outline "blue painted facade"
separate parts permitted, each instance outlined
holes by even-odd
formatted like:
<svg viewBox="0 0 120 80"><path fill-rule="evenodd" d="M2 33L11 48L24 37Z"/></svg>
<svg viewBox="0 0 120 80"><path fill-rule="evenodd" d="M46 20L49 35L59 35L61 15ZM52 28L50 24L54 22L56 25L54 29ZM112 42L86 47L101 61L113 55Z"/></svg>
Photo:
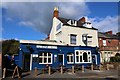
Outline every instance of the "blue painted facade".
<svg viewBox="0 0 120 80"><path fill-rule="evenodd" d="M56 45L57 48L53 49L55 48L44 48L46 47L42 48L44 47L40 48L36 47L37 45L44 46L51 46L53 45L48 45L34 44L30 44L21 43L20 46L19 56L17 56L17 60L18 58L17 62L18 66L24 69L31 69L31 70L35 68L36 67L40 69L46 67L48 65L53 67L51 68L55 68L61 65L63 65L68 68L69 68L73 65L77 65L76 64L80 66L83 65L86 67L91 65L92 63L98 65L100 64L100 55L96 49L96 47L80 46L70 46ZM80 50L84 51L89 50L91 53L90 58L91 56L91 62L86 63L82 62L84 63L76 63L75 61L76 55L75 57L75 52L76 50ZM52 54L52 64L39 64L39 54L43 53L41 52L48 52ZM69 64L67 62L67 54L69 53L73 53L73 63ZM62 54L64 55L62 60L64 61L62 62L60 62L58 58L58 54L59 55ZM37 57L33 57L33 55L37 55ZM92 57L92 56L97 56L93 58ZM29 49L27 46L29 45ZM26 62L25 60L26 58ZM31 49L33 50L30 50ZM28 56L25 56L26 55Z"/></svg>

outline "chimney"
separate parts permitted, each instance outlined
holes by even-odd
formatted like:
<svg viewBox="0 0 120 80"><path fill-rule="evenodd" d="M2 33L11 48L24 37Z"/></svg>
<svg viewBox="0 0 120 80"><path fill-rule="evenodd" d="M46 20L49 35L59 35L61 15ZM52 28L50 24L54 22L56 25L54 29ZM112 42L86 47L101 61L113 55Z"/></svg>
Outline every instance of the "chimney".
<svg viewBox="0 0 120 80"><path fill-rule="evenodd" d="M112 31L106 31L108 32L104 32L107 34L112 34Z"/></svg>
<svg viewBox="0 0 120 80"><path fill-rule="evenodd" d="M54 11L53 16L54 17L58 18L59 16L59 14L58 7L54 7Z"/></svg>
<svg viewBox="0 0 120 80"><path fill-rule="evenodd" d="M47 38L44 39L46 40L50 40L50 33L49 35L48 33Z"/></svg>
<svg viewBox="0 0 120 80"><path fill-rule="evenodd" d="M80 19L78 20L84 23L85 21L85 17L81 17L83 18Z"/></svg>

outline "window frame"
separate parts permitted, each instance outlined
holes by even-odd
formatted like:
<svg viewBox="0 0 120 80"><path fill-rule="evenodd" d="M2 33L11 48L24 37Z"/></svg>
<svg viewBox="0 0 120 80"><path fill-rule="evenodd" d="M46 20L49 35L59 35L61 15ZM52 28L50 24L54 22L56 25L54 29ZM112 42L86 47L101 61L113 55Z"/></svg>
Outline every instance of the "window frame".
<svg viewBox="0 0 120 80"><path fill-rule="evenodd" d="M52 64L52 62L53 54L50 52L40 52L42 53L38 53L43 55L39 56L41 55L38 56L39 59L42 58L42 62L39 61L39 64ZM47 62L50 60L47 59L51 58L51 62ZM44 61L45 57L47 60L45 63ZM49 53L50 53L52 55L48 56ZM46 57L45 55L45 53L47 53Z"/></svg>
<svg viewBox="0 0 120 80"><path fill-rule="evenodd" d="M73 64L74 62L74 54L72 53L67 53L67 57L69 57L69 62L67 59L67 64ZM71 59L71 57L72 57L72 58ZM72 60L73 60L73 61L72 62Z"/></svg>
<svg viewBox="0 0 120 80"><path fill-rule="evenodd" d="M107 42L104 38L102 41L103 42L103 46L107 46Z"/></svg>
<svg viewBox="0 0 120 80"><path fill-rule="evenodd" d="M77 35L75 34L70 34L70 44L72 44L76 45L77 43Z"/></svg>
<svg viewBox="0 0 120 80"><path fill-rule="evenodd" d="M91 51L90 50L75 50L75 62L77 64L77 63L92 63L92 56L91 56ZM87 53L87 62L84 62L84 59L83 59L83 54L85 52ZM82 56L82 62L80 61L80 56ZM76 55L76 52L78 52L78 55ZM77 57L76 56L78 56L78 61L77 61ZM83 52L81 53L81 52ZM89 53L89 54L88 53ZM90 62L89 62L90 61Z"/></svg>

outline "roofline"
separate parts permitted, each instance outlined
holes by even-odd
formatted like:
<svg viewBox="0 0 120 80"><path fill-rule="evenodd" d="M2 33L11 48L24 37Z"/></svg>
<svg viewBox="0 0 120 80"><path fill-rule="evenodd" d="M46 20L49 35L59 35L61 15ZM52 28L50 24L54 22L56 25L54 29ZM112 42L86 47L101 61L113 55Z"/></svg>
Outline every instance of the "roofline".
<svg viewBox="0 0 120 80"><path fill-rule="evenodd" d="M90 28L88 28L84 26L76 26L67 24L63 24L63 27L65 25L73 27L82 28L95 30L99 30L95 28L94 27Z"/></svg>
<svg viewBox="0 0 120 80"><path fill-rule="evenodd" d="M20 40L20 44L21 43L34 44L46 44L47 41L47 44L54 45L58 44L61 45L65 45L63 43L53 42L48 41L44 40L46 41L41 40L37 41L39 40Z"/></svg>
<svg viewBox="0 0 120 80"><path fill-rule="evenodd" d="M119 36L118 38L117 38L105 37L99 37L98 35L98 38L102 38L111 39L115 39L120 40Z"/></svg>
<svg viewBox="0 0 120 80"><path fill-rule="evenodd" d="M80 46L80 47L89 47L89 48L96 48L91 46L81 46L81 45L67 45L67 44L63 44L63 43L57 43L57 42L55 42L53 43L53 42L49 43L48 44L46 43L47 41L44 41L44 42L43 41L37 41L37 40L20 40L20 44L36 44L36 45L48 45L48 46L68 46L68 47L77 47ZM42 42L43 42L43 43Z"/></svg>

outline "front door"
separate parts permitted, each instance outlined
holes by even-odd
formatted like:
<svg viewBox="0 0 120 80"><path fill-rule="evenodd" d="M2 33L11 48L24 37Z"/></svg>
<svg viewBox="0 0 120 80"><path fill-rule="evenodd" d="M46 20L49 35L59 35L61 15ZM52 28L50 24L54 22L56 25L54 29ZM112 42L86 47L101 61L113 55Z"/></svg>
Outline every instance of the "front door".
<svg viewBox="0 0 120 80"><path fill-rule="evenodd" d="M64 54L58 54L58 62L60 65L64 65Z"/></svg>

